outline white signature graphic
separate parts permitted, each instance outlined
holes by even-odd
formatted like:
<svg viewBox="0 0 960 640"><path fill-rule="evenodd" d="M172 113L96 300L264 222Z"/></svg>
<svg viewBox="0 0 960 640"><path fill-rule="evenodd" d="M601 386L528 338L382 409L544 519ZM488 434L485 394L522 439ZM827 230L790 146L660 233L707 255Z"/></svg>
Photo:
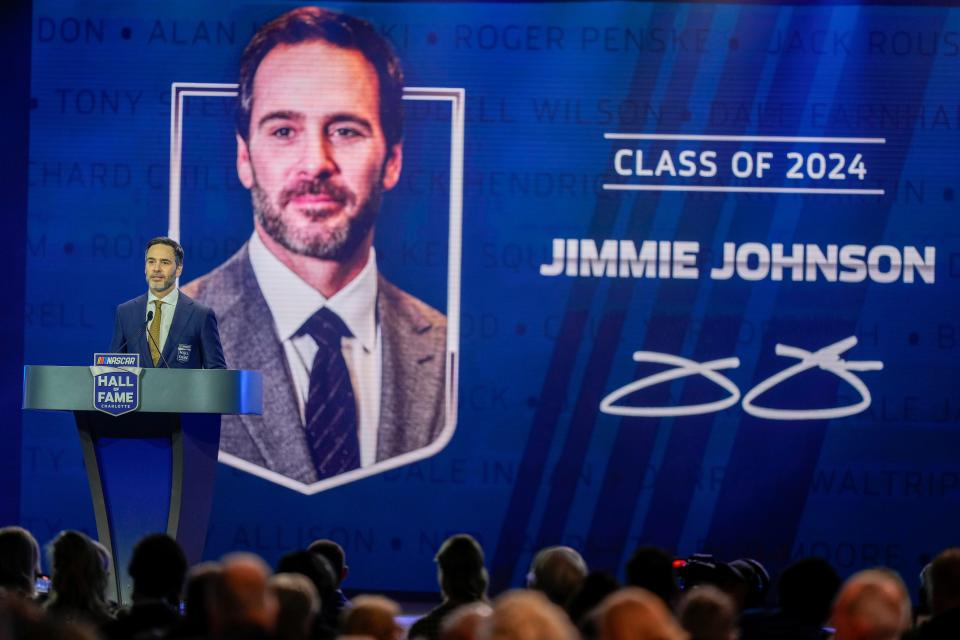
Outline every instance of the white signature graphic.
<svg viewBox="0 0 960 640"><path fill-rule="evenodd" d="M769 377L758 384L743 397L742 410L756 417L774 420L817 420L847 417L862 412L871 405L871 396L868 387L852 372L882 370L884 365L881 361L846 361L839 356L857 344L857 337L852 336L813 352L783 344L777 344L775 350L777 355L798 359L799 362ZM633 417L669 417L695 415L720 411L736 404L742 398L738 387L718 370L737 368L740 364L739 358L733 357L700 363L683 357L648 351L636 351L632 360L670 365L674 368L636 380L610 393L600 403L601 412L613 415ZM841 378L859 393L861 401L846 406L808 409L782 409L760 406L754 401L760 396L788 379L816 366ZM663 407L626 406L615 404L621 399L637 391L680 378L700 374L730 393L727 397L708 403Z"/></svg>

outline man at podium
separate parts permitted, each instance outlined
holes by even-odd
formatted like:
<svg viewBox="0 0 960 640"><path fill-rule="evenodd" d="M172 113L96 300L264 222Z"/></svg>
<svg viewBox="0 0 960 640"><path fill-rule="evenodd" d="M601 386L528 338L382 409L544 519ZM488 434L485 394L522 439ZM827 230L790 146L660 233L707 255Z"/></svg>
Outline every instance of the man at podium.
<svg viewBox="0 0 960 640"><path fill-rule="evenodd" d="M148 242L145 254L145 274L148 287L148 293L118 305L116 312L115 325L110 351L116 353L140 353L143 366L149 367L222 369L226 368L216 317L213 310L193 300L178 290L176 283L182 272L184 252L180 244L169 237L157 237Z"/></svg>

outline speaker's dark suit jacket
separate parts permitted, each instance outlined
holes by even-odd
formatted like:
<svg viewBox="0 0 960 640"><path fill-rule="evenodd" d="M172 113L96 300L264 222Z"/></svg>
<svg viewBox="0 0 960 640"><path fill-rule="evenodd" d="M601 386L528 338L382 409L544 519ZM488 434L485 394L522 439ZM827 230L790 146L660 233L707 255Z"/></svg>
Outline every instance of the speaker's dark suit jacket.
<svg viewBox="0 0 960 640"><path fill-rule="evenodd" d="M234 256L210 273L186 285L183 289L214 309L219 320L225 354L234 368L260 370L263 376L264 398L263 416L223 416L220 450L305 484L317 481L316 471L307 445L295 391L284 351L268 306L262 294L249 259L248 246L244 245ZM446 340L446 319L440 312L396 287L380 276L378 280L377 310L382 342L380 418L376 454L378 462L430 445L443 431L445 411L444 395Z"/></svg>
<svg viewBox="0 0 960 640"><path fill-rule="evenodd" d="M211 309L194 301L181 291L177 303L158 367L200 369L226 369L216 316ZM111 343L111 353L140 353L141 366L153 367L148 341L149 339L145 323L148 295L144 294L117 306L114 331Z"/></svg>

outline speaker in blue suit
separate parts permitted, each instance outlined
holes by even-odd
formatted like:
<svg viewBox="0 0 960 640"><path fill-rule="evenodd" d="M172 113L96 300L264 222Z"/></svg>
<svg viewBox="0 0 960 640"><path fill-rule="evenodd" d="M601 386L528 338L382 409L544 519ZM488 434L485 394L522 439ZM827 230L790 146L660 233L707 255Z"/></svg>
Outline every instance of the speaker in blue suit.
<svg viewBox="0 0 960 640"><path fill-rule="evenodd" d="M222 369L226 368L216 317L213 310L195 301L177 289L176 282L183 269L183 248L171 238L162 237L151 240L147 245L145 261L145 274L149 289L147 293L117 306L114 331L110 351L116 353L140 353L142 366L151 367ZM148 323L158 309L160 313L160 325L157 337L150 334ZM150 347L153 342L161 354L154 365Z"/></svg>

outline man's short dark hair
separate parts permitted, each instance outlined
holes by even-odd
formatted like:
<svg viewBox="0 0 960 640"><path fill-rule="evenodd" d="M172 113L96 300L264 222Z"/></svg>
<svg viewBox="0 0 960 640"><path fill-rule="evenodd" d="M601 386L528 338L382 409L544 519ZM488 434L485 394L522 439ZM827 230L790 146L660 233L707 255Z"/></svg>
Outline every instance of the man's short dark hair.
<svg viewBox="0 0 960 640"><path fill-rule="evenodd" d="M484 598L488 584L488 575L484 565L484 555L481 545L469 534L456 534L443 542L435 557L441 573L441 587L446 596L452 599L467 602Z"/></svg>
<svg viewBox="0 0 960 640"><path fill-rule="evenodd" d="M778 605L785 613L795 618L815 624L822 624L829 615L831 605L841 586L841 580L836 571L826 559L818 557L807 557L796 561L784 569L780 576L778 586Z"/></svg>
<svg viewBox="0 0 960 640"><path fill-rule="evenodd" d="M309 545L308 550L312 553L322 556L329 562L334 571L338 585L341 579L345 565L345 554L343 549L339 544L332 540L326 539L321 539L315 541Z"/></svg>
<svg viewBox="0 0 960 640"><path fill-rule="evenodd" d="M222 566L215 562L204 562L192 567L188 572L184 589L184 601L185 609L182 627L183 637L205 637L211 635L209 624L210 610L212 605L211 601L222 574Z"/></svg>
<svg viewBox="0 0 960 640"><path fill-rule="evenodd" d="M378 76L380 93L379 108L380 121L388 147L402 140L402 108L403 76L400 63L391 45L379 35L370 23L360 18L317 7L301 7L283 14L260 28L245 48L240 61L239 91L236 115L237 133L245 140L249 139L250 121L253 108L254 79L259 65L271 50L280 45L294 45L319 41L346 49L359 51L373 66Z"/></svg>
<svg viewBox="0 0 960 640"><path fill-rule="evenodd" d="M960 548L949 548L938 555L931 564L928 575L930 595L934 614L943 613L944 607L949 608L960 606Z"/></svg>
<svg viewBox="0 0 960 640"><path fill-rule="evenodd" d="M644 588L660 597L669 607L677 597L679 591L676 579L676 573L673 567L674 556L661 548L651 546L641 546L636 549L626 565L626 585Z"/></svg>
<svg viewBox="0 0 960 640"><path fill-rule="evenodd" d="M5 588L32 595L35 575L39 560L39 546L35 539L29 531L20 527L13 526L0 528L0 588Z"/></svg>
<svg viewBox="0 0 960 640"><path fill-rule="evenodd" d="M181 245L177 241L165 236L155 237L148 242L145 249L145 258L151 247L158 244L162 244L170 247L174 252L177 265L182 267L184 256L184 251Z"/></svg>
<svg viewBox="0 0 960 640"><path fill-rule="evenodd" d="M297 573L305 576L311 580L322 598L329 597L329 593L336 588L337 579L329 562L323 557L307 550L298 550L287 554L281 557L276 567L276 573Z"/></svg>
<svg viewBox="0 0 960 640"><path fill-rule="evenodd" d="M188 567L185 555L179 544L167 534L153 534L143 538L134 547L127 571L133 580L135 594L142 597L163 598L173 602L178 602L180 597Z"/></svg>

